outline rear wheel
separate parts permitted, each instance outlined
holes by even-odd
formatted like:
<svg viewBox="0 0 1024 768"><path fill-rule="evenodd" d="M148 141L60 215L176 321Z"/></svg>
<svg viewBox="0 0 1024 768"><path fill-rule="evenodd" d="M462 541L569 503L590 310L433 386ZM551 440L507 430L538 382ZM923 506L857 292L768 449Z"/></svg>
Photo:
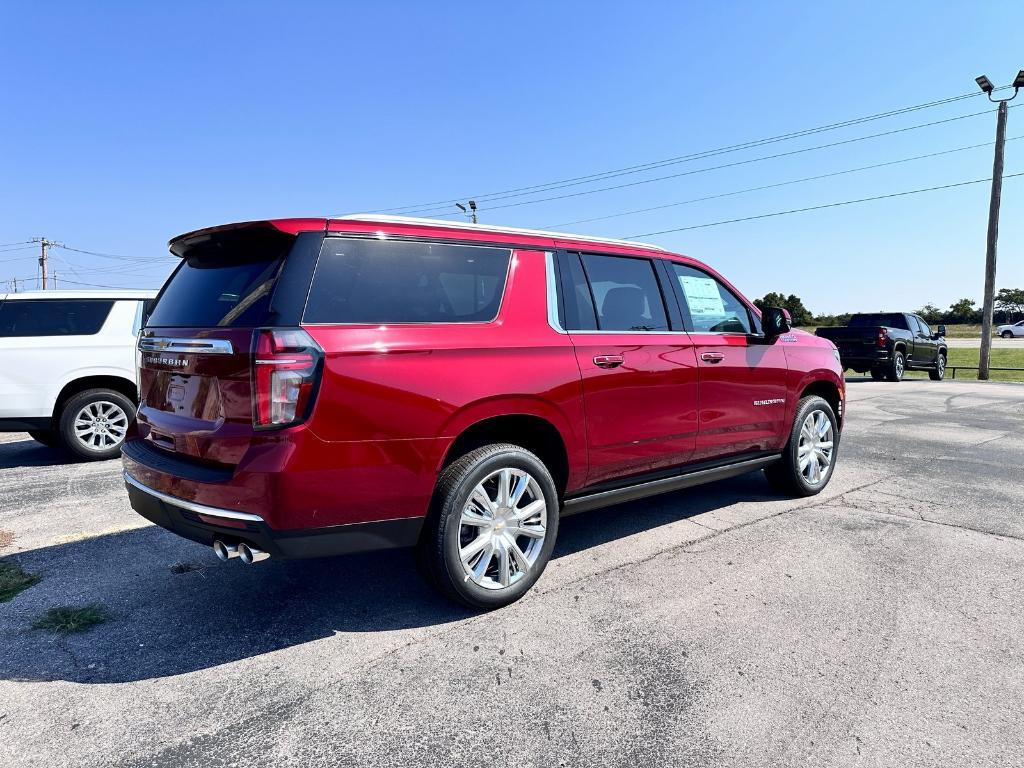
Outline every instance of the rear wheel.
<svg viewBox="0 0 1024 768"><path fill-rule="evenodd" d="M438 481L434 505L421 538L418 555L421 567L432 583L446 596L474 608L491 609L510 604L527 592L541 575L551 555L557 534L559 503L555 485L548 469L535 455L520 447L508 444L494 444L474 450L447 467Z"/></svg>
<svg viewBox="0 0 1024 768"><path fill-rule="evenodd" d="M937 369L929 371L929 378L935 381L939 381L943 380L946 366L946 355L941 353L940 353L937 359L936 368Z"/></svg>
<svg viewBox="0 0 1024 768"><path fill-rule="evenodd" d="M135 416L135 406L126 396L113 390L93 389L75 395L64 404L59 417L59 436L61 445L78 459L95 460L109 459L118 456L129 427Z"/></svg>
<svg viewBox="0 0 1024 768"><path fill-rule="evenodd" d="M885 371L878 369L872 369L870 372L871 378L875 381L881 381L885 379L886 375Z"/></svg>
<svg viewBox="0 0 1024 768"><path fill-rule="evenodd" d="M902 380L905 372L905 357L903 351L899 350L894 350L889 368L886 373L887 380L891 382L898 382Z"/></svg>
<svg viewBox="0 0 1024 768"><path fill-rule="evenodd" d="M775 490L793 496L812 496L823 490L831 478L837 457L839 432L835 414L827 401L817 396L809 396L801 399L798 404L790 437L780 461L766 468L765 475Z"/></svg>
<svg viewBox="0 0 1024 768"><path fill-rule="evenodd" d="M28 433L32 439L48 447L56 447L59 442L58 434L52 430L30 430Z"/></svg>

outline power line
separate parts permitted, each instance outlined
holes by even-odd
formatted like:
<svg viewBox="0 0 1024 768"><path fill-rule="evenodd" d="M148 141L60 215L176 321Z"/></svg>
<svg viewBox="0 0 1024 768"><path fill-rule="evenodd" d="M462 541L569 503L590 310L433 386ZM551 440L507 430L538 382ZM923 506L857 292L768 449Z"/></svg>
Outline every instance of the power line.
<svg viewBox="0 0 1024 768"><path fill-rule="evenodd" d="M13 243L0 244L0 248L5 248L9 246L24 245L31 245L33 241L21 241Z"/></svg>
<svg viewBox="0 0 1024 768"><path fill-rule="evenodd" d="M20 247L3 248L0 253L6 252L10 252L26 250L34 249L35 245L24 245Z"/></svg>
<svg viewBox="0 0 1024 768"><path fill-rule="evenodd" d="M161 261L166 259L166 257L152 257L128 256L98 252L75 248L64 245L58 247L60 247L65 250L99 257L112 259L142 262Z"/></svg>
<svg viewBox="0 0 1024 768"><path fill-rule="evenodd" d="M543 226L542 229L556 229L578 224L600 221L675 207L791 185L886 167L918 160L927 159L983 147L992 146L993 142L986 142L977 144L879 163L770 184L753 187L649 207L618 212L590 218ZM1020 140L1024 136L1017 136L1006 141Z"/></svg>
<svg viewBox="0 0 1024 768"><path fill-rule="evenodd" d="M627 239L641 238L723 225L824 209L905 196L921 193L959 187L991 181L991 177L936 186L857 199L768 213L751 216L705 223L701 224L650 232L628 235ZM1004 179L1024 176L1024 171L1020 173L1005 175Z"/></svg>
<svg viewBox="0 0 1024 768"><path fill-rule="evenodd" d="M587 190L489 207L487 211L553 201L589 195L647 184L761 162L835 147L907 132L988 114L995 110L988 109L983 111L961 115L930 122L813 146L770 155L757 157L678 173ZM430 211L423 214L428 216Z"/></svg>
<svg viewBox="0 0 1024 768"><path fill-rule="evenodd" d="M496 192L467 195L426 203L384 209L380 212L404 212L411 213L444 205L450 206L457 202L471 197L479 201L491 201L505 197L547 191L564 186L569 186L657 168L669 165L747 149L851 126L921 110L979 96L979 92L975 91L956 96L829 124L773 136L631 166L529 186L515 188Z"/></svg>

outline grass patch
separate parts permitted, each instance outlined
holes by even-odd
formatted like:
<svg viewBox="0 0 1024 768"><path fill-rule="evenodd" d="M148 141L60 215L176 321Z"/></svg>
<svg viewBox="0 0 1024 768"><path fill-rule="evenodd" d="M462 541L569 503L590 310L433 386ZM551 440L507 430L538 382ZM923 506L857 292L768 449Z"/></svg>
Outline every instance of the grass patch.
<svg viewBox="0 0 1024 768"><path fill-rule="evenodd" d="M990 368L1017 368L1024 369L1024 347L1017 349L992 349L990 355ZM977 367L980 359L980 349L950 348L947 362L947 366L966 366ZM990 379L997 381L1012 381L1019 382L1024 381L1024 370L1017 371L990 371ZM976 380L978 371L964 370L957 372L957 379ZM907 377L927 377L927 372L907 372ZM952 378L952 372L948 371L947 378Z"/></svg>
<svg viewBox="0 0 1024 768"><path fill-rule="evenodd" d="M109 612L104 606L97 604L92 604L85 606L77 607L67 606L50 609L34 622L33 628L63 634L83 632L112 618Z"/></svg>
<svg viewBox="0 0 1024 768"><path fill-rule="evenodd" d="M13 599L16 595L40 581L40 577L26 572L19 566L12 562L0 561L0 602L7 602Z"/></svg>

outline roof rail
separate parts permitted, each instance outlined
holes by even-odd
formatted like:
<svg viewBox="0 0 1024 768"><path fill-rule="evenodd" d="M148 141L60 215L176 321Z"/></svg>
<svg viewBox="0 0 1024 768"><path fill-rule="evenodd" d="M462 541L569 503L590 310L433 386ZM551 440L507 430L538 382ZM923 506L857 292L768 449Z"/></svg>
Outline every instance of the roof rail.
<svg viewBox="0 0 1024 768"><path fill-rule="evenodd" d="M665 252L665 248L651 244L633 241L549 231L510 227L475 224L445 220L378 214L345 214L345 215L329 217L333 220L419 225L460 229L483 232L497 232L505 234L515 234L536 237L547 237L555 239L571 240L623 246L637 247Z"/></svg>

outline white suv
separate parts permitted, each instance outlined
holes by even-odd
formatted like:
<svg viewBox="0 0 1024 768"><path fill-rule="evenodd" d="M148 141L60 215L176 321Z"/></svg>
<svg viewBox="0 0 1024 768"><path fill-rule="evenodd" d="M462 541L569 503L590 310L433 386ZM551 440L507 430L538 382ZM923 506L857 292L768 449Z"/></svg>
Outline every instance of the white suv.
<svg viewBox="0 0 1024 768"><path fill-rule="evenodd" d="M118 455L123 440L135 416L138 399L136 342L147 300L154 298L157 292L129 290L87 291L56 290L0 294L0 431L28 431L33 438L47 446L62 447L80 459L107 459Z"/></svg>
<svg viewBox="0 0 1024 768"><path fill-rule="evenodd" d="M1003 338L1008 339L1016 337L1024 337L1024 320L1023 320L1011 325L999 325L995 333Z"/></svg>

